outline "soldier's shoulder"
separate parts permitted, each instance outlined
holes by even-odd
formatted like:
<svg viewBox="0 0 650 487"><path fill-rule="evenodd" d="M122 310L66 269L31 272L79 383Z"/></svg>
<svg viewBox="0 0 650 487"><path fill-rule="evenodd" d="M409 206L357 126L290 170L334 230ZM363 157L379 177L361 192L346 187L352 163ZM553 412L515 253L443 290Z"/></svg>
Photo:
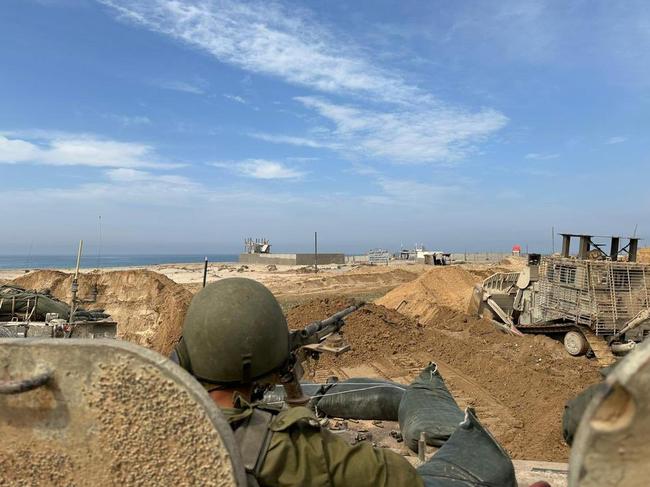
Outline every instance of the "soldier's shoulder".
<svg viewBox="0 0 650 487"><path fill-rule="evenodd" d="M282 411L278 413L271 424L270 429L273 431L283 431L297 424L304 425L308 425L315 428L320 428L320 424L312 411L305 407L294 407Z"/></svg>

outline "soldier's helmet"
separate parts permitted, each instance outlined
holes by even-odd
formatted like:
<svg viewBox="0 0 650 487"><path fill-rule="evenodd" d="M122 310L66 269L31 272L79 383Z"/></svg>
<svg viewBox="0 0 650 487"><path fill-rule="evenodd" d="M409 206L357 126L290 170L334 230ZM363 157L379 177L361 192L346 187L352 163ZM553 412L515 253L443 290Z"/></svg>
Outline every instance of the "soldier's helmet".
<svg viewBox="0 0 650 487"><path fill-rule="evenodd" d="M289 335L287 323L280 306L274 296L265 286L251 279L239 278L229 278L208 285L194 296L187 312L181 339L175 349L177 360L185 369L201 381L221 385L247 384L282 368L288 359Z"/></svg>

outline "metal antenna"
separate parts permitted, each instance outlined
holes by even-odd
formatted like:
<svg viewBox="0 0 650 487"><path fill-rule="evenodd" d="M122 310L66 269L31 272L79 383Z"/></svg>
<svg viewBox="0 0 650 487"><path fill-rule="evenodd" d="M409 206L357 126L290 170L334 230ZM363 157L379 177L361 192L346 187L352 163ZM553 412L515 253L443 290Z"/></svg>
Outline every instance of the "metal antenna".
<svg viewBox="0 0 650 487"><path fill-rule="evenodd" d="M28 255L26 264L26 268L29 269L30 269L31 262L32 250L34 241L33 237L30 243Z"/></svg>
<svg viewBox="0 0 650 487"><path fill-rule="evenodd" d="M80 240L79 245L77 256L76 263L75 271L71 287L72 300L70 313L69 318L69 322L71 325L75 312L76 314L77 303L78 281L78 277L80 265L80 261L83 249L83 240Z"/></svg>
<svg viewBox="0 0 650 487"><path fill-rule="evenodd" d="M203 279L202 287L206 287L208 268L208 257L206 256L204 260Z"/></svg>
<svg viewBox="0 0 650 487"><path fill-rule="evenodd" d="M100 269L101 267L102 242L102 222L101 215L99 215L98 218L98 228L99 242L98 246L97 263L97 268Z"/></svg>
<svg viewBox="0 0 650 487"><path fill-rule="evenodd" d="M314 264L315 272L318 272L318 241L317 232L314 232Z"/></svg>
<svg viewBox="0 0 650 487"><path fill-rule="evenodd" d="M633 237L636 237L636 235L638 227L638 223L636 224L635 225L633 235Z"/></svg>
<svg viewBox="0 0 650 487"><path fill-rule="evenodd" d="M552 254L555 254L555 236L554 227L552 227Z"/></svg>

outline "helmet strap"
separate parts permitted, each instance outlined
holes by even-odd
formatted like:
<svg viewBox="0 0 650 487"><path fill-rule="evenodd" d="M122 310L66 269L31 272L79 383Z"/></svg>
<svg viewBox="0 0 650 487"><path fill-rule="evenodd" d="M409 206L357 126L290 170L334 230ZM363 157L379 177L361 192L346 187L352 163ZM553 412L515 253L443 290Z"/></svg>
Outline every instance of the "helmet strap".
<svg viewBox="0 0 650 487"><path fill-rule="evenodd" d="M188 351L185 343L182 336L176 345L175 345L173 354L174 352L178 359L178 364L188 372L194 376Z"/></svg>
<svg viewBox="0 0 650 487"><path fill-rule="evenodd" d="M251 381L252 357L253 356L249 353L245 354L242 354L242 383L250 383Z"/></svg>

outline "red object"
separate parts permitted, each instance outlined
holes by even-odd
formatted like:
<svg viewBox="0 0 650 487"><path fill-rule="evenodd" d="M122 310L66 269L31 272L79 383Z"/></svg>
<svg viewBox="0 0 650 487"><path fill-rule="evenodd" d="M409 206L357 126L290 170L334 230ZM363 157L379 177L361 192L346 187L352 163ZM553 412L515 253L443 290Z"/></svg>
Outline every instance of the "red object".
<svg viewBox="0 0 650 487"><path fill-rule="evenodd" d="M528 487L551 487L551 486L548 482L544 481L539 481L532 484Z"/></svg>
<svg viewBox="0 0 650 487"><path fill-rule="evenodd" d="M512 247L512 251L515 252L520 252L521 250L521 246L519 245L515 245Z"/></svg>

